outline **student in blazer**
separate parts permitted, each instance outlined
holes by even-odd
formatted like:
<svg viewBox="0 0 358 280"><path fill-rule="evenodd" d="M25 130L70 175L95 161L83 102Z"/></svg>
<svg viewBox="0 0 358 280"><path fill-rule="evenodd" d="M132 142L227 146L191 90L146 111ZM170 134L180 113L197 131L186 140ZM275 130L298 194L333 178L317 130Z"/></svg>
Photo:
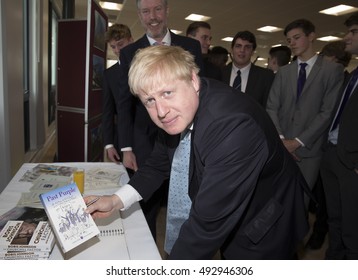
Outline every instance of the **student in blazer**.
<svg viewBox="0 0 358 280"><path fill-rule="evenodd" d="M314 50L313 45L316 35L313 23L305 19L297 19L287 25L284 31L289 46L292 50L293 54L297 56L296 60L290 64L282 67L277 72L269 94L266 109L272 120L285 146L295 159L309 186L312 190L317 180L322 154L322 146L325 141L336 102L339 95L339 91L344 79L343 72L343 66L337 63L324 60L322 56L318 56ZM305 65L305 82L301 94L298 96L298 79L301 65ZM305 196L306 208L308 211L309 197Z"/></svg>
<svg viewBox="0 0 358 280"><path fill-rule="evenodd" d="M112 50L114 54L118 59L118 63L116 63L104 71L103 76L103 105L102 120L103 142L105 149L106 157L113 162L118 163L120 159L118 145L118 132L117 121L116 100L119 90L120 92L118 78L120 75L120 52L122 48L133 42L133 40L130 29L126 25L117 23L109 28L105 35L105 39L108 45Z"/></svg>
<svg viewBox="0 0 358 280"><path fill-rule="evenodd" d="M258 66L251 62L251 59L257 46L256 39L253 33L249 31L240 31L234 36L231 45L232 62L227 65L223 70L222 81L227 84L233 86L237 71L241 70L241 91L250 96L265 108L270 88L274 78L274 74L271 70Z"/></svg>
<svg viewBox="0 0 358 280"><path fill-rule="evenodd" d="M307 187L304 179L293 159L282 144L272 122L264 109L249 97L218 81L200 78L192 55L178 47L156 46L141 50L134 59L129 74L129 82L133 91L145 105L152 119L160 129L154 149L146 164L138 170L128 183L111 196L105 196L87 209L96 218L108 216L117 209L127 209L134 202L141 199L148 200L170 174L171 164L181 133L191 128L191 148L188 192L192 202L189 216L182 226L169 258L174 259L211 259L220 248L224 259L287 259L293 257L297 243L305 236L308 226L303 203L303 191ZM93 195L84 199L91 200Z"/></svg>

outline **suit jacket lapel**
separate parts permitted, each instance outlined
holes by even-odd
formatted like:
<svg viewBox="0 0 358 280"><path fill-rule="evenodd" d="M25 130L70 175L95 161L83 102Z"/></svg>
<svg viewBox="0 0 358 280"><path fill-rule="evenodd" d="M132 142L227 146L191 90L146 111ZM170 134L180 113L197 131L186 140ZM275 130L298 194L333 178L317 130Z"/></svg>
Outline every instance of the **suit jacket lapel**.
<svg viewBox="0 0 358 280"><path fill-rule="evenodd" d="M292 63L292 67L290 67L289 80L285 82L287 82L290 83L292 88L291 87L291 92L295 100L296 100L297 96L297 88L298 70L298 66L297 61L295 61Z"/></svg>
<svg viewBox="0 0 358 280"><path fill-rule="evenodd" d="M315 79L317 75L321 69L322 63L322 57L318 56L318 57L311 70L308 76L303 89L302 94L305 94L305 92L307 89Z"/></svg>

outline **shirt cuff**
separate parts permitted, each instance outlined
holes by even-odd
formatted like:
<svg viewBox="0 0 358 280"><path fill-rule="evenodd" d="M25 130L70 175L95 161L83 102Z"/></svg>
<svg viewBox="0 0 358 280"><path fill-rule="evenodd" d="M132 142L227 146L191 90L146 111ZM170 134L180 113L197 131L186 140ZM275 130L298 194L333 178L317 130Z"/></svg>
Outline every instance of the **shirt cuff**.
<svg viewBox="0 0 358 280"><path fill-rule="evenodd" d="M128 184L126 184L121 187L120 187L118 191L115 192L116 195L119 196L124 206L122 209L119 210L123 211L129 209L131 205L138 201L142 200L142 198L140 194L130 185Z"/></svg>
<svg viewBox="0 0 358 280"><path fill-rule="evenodd" d="M296 137L295 140L299 142L303 148L304 146L305 148L305 145L301 140Z"/></svg>
<svg viewBox="0 0 358 280"><path fill-rule="evenodd" d="M279 135L280 139L283 140L286 138L282 135Z"/></svg>
<svg viewBox="0 0 358 280"><path fill-rule="evenodd" d="M106 151L107 150L115 146L113 144L109 144L105 146Z"/></svg>
<svg viewBox="0 0 358 280"><path fill-rule="evenodd" d="M122 153L124 151L132 151L132 147L124 147L126 148L121 148Z"/></svg>

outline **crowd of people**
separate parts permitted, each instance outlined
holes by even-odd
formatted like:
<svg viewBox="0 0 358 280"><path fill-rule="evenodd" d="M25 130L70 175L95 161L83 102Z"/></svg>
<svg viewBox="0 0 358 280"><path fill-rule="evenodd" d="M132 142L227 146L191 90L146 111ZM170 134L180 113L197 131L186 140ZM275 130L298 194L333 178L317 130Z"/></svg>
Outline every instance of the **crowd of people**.
<svg viewBox="0 0 358 280"><path fill-rule="evenodd" d="M234 37L229 51L220 46L211 47L211 26L206 22L194 22L189 25L185 36L175 35L168 27L168 0L137 0L138 17L146 33L135 42L128 27L123 24L113 24L106 34L106 40L119 62L104 72L103 126L106 155L112 162L122 162L130 174L130 181L111 196L104 196L87 210L96 218L106 217L114 211L126 209L136 202L140 202L154 239L156 238L156 220L160 206L165 202L168 206L165 250L169 259L210 259L219 251L222 259L297 259L297 249L309 232L308 211L315 211L316 221L305 248L320 249L328 231L328 246L325 259L358 259L358 189L358 155L357 112L358 92L357 86L358 69L348 73L346 69L352 56L358 54L358 14L351 14L344 23L348 32L342 41L327 44L318 55L314 47L316 33L314 24L305 18L289 22L283 32L288 45L273 48L268 52L268 68L258 67L252 60L257 45L255 35L247 30L239 31ZM179 183L175 181L186 178Z"/></svg>

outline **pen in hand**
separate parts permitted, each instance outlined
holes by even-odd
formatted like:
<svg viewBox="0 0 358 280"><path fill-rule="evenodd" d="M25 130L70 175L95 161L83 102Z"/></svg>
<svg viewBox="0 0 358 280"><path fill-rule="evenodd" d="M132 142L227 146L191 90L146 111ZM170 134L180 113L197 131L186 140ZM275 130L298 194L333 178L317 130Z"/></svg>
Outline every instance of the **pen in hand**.
<svg viewBox="0 0 358 280"><path fill-rule="evenodd" d="M100 199L100 195L99 197L97 197L94 199L90 201L86 204L87 207L93 204L99 200Z"/></svg>

